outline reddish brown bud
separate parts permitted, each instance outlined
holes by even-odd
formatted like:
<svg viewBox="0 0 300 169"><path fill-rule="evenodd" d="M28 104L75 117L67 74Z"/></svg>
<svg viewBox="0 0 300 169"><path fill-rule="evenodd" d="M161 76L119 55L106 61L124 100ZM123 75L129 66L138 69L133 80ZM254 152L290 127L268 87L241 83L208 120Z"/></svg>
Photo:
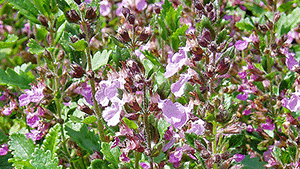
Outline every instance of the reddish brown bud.
<svg viewBox="0 0 300 169"><path fill-rule="evenodd" d="M134 120L134 121L138 120L139 116L139 114L135 113L128 113L130 114L126 114L125 117L130 120Z"/></svg>
<svg viewBox="0 0 300 169"><path fill-rule="evenodd" d="M227 73L230 67L230 63L227 61L224 60L226 59L222 59L217 66L217 70L216 71L219 75L223 75Z"/></svg>
<svg viewBox="0 0 300 169"><path fill-rule="evenodd" d="M123 27L119 27L118 32L122 41L126 43L130 41L131 41L131 39L126 28Z"/></svg>
<svg viewBox="0 0 300 169"><path fill-rule="evenodd" d="M89 115L93 115L94 113L94 111L93 110L89 108L90 107L85 104L81 105L79 105L79 110Z"/></svg>
<svg viewBox="0 0 300 169"><path fill-rule="evenodd" d="M121 11L124 17L127 18L127 17L130 13L130 9L126 7L123 6Z"/></svg>
<svg viewBox="0 0 300 169"><path fill-rule="evenodd" d="M72 10L74 9L71 10L66 12L66 16L69 22L72 23L76 23L80 20L80 16L79 15L76 11L77 10Z"/></svg>
<svg viewBox="0 0 300 169"><path fill-rule="evenodd" d="M156 14L160 14L161 13L161 9L159 5L155 4L153 9Z"/></svg>
<svg viewBox="0 0 300 169"><path fill-rule="evenodd" d="M135 15L130 13L127 17L128 18L126 18L131 25L133 25L135 21Z"/></svg>
<svg viewBox="0 0 300 169"><path fill-rule="evenodd" d="M97 16L95 9L91 7L89 7L86 12L85 18L88 19L92 20L96 18Z"/></svg>
<svg viewBox="0 0 300 169"><path fill-rule="evenodd" d="M195 8L199 10L203 10L204 8L203 4L198 0L194 0L194 4Z"/></svg>
<svg viewBox="0 0 300 169"><path fill-rule="evenodd" d="M81 0L74 0L79 6L81 4Z"/></svg>
<svg viewBox="0 0 300 169"><path fill-rule="evenodd" d="M38 19L41 23L41 24L47 28L49 26L48 23L47 18L46 17L42 15L38 15Z"/></svg>
<svg viewBox="0 0 300 169"><path fill-rule="evenodd" d="M72 71L69 72L71 73L69 73L71 77L76 78L80 78L85 74L85 70L78 64L76 63L71 65Z"/></svg>
<svg viewBox="0 0 300 169"><path fill-rule="evenodd" d="M57 57L58 61L60 61L64 59L65 55L64 51L62 50L60 50Z"/></svg>
<svg viewBox="0 0 300 169"><path fill-rule="evenodd" d="M151 31L150 27L145 27L140 35L137 40L140 41L144 41L148 40L148 39L151 35Z"/></svg>

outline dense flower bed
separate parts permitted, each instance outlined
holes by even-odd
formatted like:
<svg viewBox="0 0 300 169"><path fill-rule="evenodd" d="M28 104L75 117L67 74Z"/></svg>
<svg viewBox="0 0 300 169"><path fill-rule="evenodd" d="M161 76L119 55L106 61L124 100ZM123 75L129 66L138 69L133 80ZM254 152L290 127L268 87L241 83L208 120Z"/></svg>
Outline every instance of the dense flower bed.
<svg viewBox="0 0 300 169"><path fill-rule="evenodd" d="M0 168L91 168L141 168L145 169L190 168L208 169L267 168L300 168L300 78L300 38L300 14L299 1L250 0L246 1L168 0L84 0L0 0L0 145Z"/></svg>

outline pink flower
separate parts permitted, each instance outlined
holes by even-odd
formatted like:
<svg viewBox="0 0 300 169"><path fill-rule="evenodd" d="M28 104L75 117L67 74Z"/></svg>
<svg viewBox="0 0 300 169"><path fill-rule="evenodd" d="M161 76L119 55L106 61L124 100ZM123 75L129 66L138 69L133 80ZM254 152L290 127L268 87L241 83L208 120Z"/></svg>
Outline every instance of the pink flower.
<svg viewBox="0 0 300 169"><path fill-rule="evenodd" d="M240 154L236 154L232 157L234 158L236 162L241 162L245 157L245 155Z"/></svg>
<svg viewBox="0 0 300 169"><path fill-rule="evenodd" d="M31 90L28 89L24 90L25 94L20 95L19 100L19 105L21 106L25 106L29 104L30 102L37 103L41 101L44 97L44 95L43 91L45 87L45 84L44 84L40 82L39 81L37 85L33 85L31 86Z"/></svg>
<svg viewBox="0 0 300 169"><path fill-rule="evenodd" d="M111 10L111 3L106 0L102 1L100 3L100 14L103 16L108 16L110 14Z"/></svg>
<svg viewBox="0 0 300 169"><path fill-rule="evenodd" d="M9 107L5 107L3 111L2 112L3 115L9 116L16 107L17 109L17 105L15 101L13 100L11 100L9 104Z"/></svg>
<svg viewBox="0 0 300 169"><path fill-rule="evenodd" d="M177 97L181 97L184 93L184 87L186 82L188 82L188 81L191 77L188 75L181 75L178 81L172 84L171 87L171 92Z"/></svg>
<svg viewBox="0 0 300 169"><path fill-rule="evenodd" d="M286 64L289 69L293 71L298 67L299 67L299 65L298 61L294 58L295 54L296 53L293 53L285 52L286 60Z"/></svg>
<svg viewBox="0 0 300 169"><path fill-rule="evenodd" d="M288 109L293 112L297 112L300 108L300 98L298 94L293 94L289 99L285 97L286 98L282 99L282 106Z"/></svg>
<svg viewBox="0 0 300 169"><path fill-rule="evenodd" d="M0 156L3 156L7 154L8 152L8 145L6 144L2 144L0 147Z"/></svg>
<svg viewBox="0 0 300 169"><path fill-rule="evenodd" d="M161 101L158 105L158 107L161 108L166 121L172 125L176 128L180 128L184 126L186 123L188 119L188 114L189 108L186 107L177 102L175 103L174 103L169 99Z"/></svg>
<svg viewBox="0 0 300 169"><path fill-rule="evenodd" d="M150 164L145 162L141 162L139 163L142 168L145 169L149 169L150 168Z"/></svg>
<svg viewBox="0 0 300 169"><path fill-rule="evenodd" d="M113 102L111 105L111 106L105 108L105 110L103 112L103 118L107 123L108 126L116 126L120 121L120 117L122 109L123 104L121 100L118 101L120 102Z"/></svg>
<svg viewBox="0 0 300 169"><path fill-rule="evenodd" d="M248 93L243 93L245 94L239 94L237 95L237 99L244 101L248 99Z"/></svg>
<svg viewBox="0 0 300 169"><path fill-rule="evenodd" d="M135 0L135 4L137 9L140 11L144 10L145 8L146 10L147 4L148 3L144 0Z"/></svg>
<svg viewBox="0 0 300 169"><path fill-rule="evenodd" d="M268 130L274 130L275 128L275 124L272 124L272 121L270 117L268 116L266 120L266 123L262 123L261 126L263 129Z"/></svg>
<svg viewBox="0 0 300 169"><path fill-rule="evenodd" d="M249 107L250 108L246 108L243 112L242 114L244 115L248 115L251 114L251 108Z"/></svg>
<svg viewBox="0 0 300 169"><path fill-rule="evenodd" d="M248 47L248 43L245 39L244 41L242 40L238 40L235 44L236 49L241 51L246 49Z"/></svg>
<svg viewBox="0 0 300 169"><path fill-rule="evenodd" d="M110 100L114 100L112 99L117 98L118 93L117 90L117 85L108 81L102 81L100 84L100 90L97 91L95 95L97 102L101 104L103 106L107 106Z"/></svg>
<svg viewBox="0 0 300 169"><path fill-rule="evenodd" d="M165 78L168 78L172 76L176 73L179 72L177 71L183 67L183 66L188 64L188 61L187 48L181 47L183 48L180 48L179 52L176 53L172 56L168 58L168 64L166 68L166 72L164 74Z"/></svg>
<svg viewBox="0 0 300 169"><path fill-rule="evenodd" d="M169 160L167 160L171 163L177 163L181 161L183 153L182 148L177 147L176 150L170 153Z"/></svg>
<svg viewBox="0 0 300 169"><path fill-rule="evenodd" d="M205 130L205 126L204 128L205 122L201 119L200 119L196 121L191 124L191 127L188 131L187 129L187 133L191 133L192 132L198 135L203 135Z"/></svg>

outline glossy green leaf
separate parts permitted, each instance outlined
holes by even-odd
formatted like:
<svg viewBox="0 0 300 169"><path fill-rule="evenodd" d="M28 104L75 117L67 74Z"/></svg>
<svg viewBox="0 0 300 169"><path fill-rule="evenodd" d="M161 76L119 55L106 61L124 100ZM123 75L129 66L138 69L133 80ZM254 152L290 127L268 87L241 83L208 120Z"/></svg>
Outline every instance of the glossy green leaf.
<svg viewBox="0 0 300 169"><path fill-rule="evenodd" d="M61 24L57 31L55 35L55 42L54 40L55 44L57 44L59 40L60 40L63 33L65 29L67 22L66 20L62 25Z"/></svg>
<svg viewBox="0 0 300 169"><path fill-rule="evenodd" d="M65 14L65 12L70 10L71 8L68 3L64 0L56 0L56 2L60 10L62 10Z"/></svg>
<svg viewBox="0 0 300 169"><path fill-rule="evenodd" d="M96 52L93 58L92 59L92 69L95 70L99 69L102 66L107 64L110 56L112 52L112 50L106 51L108 50L104 50L104 52L103 50L101 54L100 51Z"/></svg>

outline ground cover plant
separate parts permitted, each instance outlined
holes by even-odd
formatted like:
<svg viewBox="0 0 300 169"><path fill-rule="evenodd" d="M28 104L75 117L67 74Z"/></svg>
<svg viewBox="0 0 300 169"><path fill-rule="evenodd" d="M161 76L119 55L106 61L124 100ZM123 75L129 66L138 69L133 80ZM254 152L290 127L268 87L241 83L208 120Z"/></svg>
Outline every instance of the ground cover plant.
<svg viewBox="0 0 300 169"><path fill-rule="evenodd" d="M300 64L300 12L299 1L254 0L240 1L214 0L216 1L200 0L102 0L0 0L0 169L52 168L91 169L123 168L162 169L184 168L221 169L300 168Z"/></svg>

